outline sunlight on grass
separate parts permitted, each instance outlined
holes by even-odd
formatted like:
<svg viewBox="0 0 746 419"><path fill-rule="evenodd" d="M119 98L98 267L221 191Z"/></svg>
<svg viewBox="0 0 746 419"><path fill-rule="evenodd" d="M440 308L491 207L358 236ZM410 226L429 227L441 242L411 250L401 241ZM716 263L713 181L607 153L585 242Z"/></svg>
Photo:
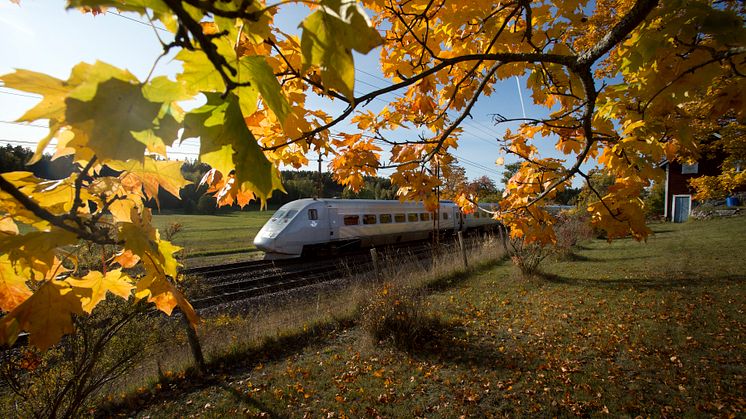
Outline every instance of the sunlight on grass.
<svg viewBox="0 0 746 419"><path fill-rule="evenodd" d="M174 242L184 248L184 255L187 259L191 259L189 265L206 264L192 259L203 258L207 263L216 264L228 261L245 260L249 258L251 253L258 251L253 245L254 237L271 215L273 211L237 211L219 215L193 215L171 214L157 214L153 216L153 223L161 232L174 223L179 223L184 227L175 237Z"/></svg>

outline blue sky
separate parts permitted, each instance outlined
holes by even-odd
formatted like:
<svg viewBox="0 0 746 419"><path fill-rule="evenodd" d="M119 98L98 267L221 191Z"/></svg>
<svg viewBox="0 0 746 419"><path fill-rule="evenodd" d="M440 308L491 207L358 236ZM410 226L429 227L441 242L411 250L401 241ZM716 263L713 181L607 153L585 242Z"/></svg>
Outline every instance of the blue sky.
<svg viewBox="0 0 746 419"><path fill-rule="evenodd" d="M162 49L151 28L137 15L110 13L94 16L73 10L65 11L63 2L23 0L19 6L0 0L0 23L3 27L3 35L0 39L0 74L7 74L18 67L46 73L66 80L71 68L79 62L100 60L127 69L141 79L145 78ZM517 124L503 124L497 129L492 124L490 115L498 113L510 117L521 117L523 113L516 80L509 79L500 83L492 97L481 99L472 111L472 118L465 121L459 147L454 153L471 179L486 175L500 185L502 168L495 165L495 160L501 155L495 138L501 137L506 127L515 130ZM43 121L32 125L11 123L38 101L38 97L0 86L0 145L11 143L35 148L35 143L47 133ZM356 55L356 94L366 93L389 84L382 78L378 65L378 49L365 56ZM298 32L297 26L308 12L301 6L279 11L277 22L286 32ZM195 158L198 147L197 140L188 140L181 146L170 151L173 158ZM180 69L180 64L168 58L161 60L155 70L156 75L172 75ZM524 90L523 95L527 116L535 118L547 111L532 105L529 92ZM341 110L344 104L318 101L328 113ZM550 143L539 147L543 155L559 157ZM395 134L397 138L416 137L420 132L402 131ZM375 112L381 108L385 102L374 100L368 107ZM343 132L349 126L343 123L334 130ZM383 97L390 98L397 93Z"/></svg>

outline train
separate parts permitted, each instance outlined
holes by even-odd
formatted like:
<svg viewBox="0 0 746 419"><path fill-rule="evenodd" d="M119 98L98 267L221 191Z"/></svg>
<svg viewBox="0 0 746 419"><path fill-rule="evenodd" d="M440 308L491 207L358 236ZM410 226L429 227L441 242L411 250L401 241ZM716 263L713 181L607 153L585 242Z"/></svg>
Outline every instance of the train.
<svg viewBox="0 0 746 419"><path fill-rule="evenodd" d="M440 201L438 211L428 211L422 202L402 202L393 200L333 199L306 198L289 202L278 209L256 235L253 244L265 253L265 259L282 259L316 255L333 254L349 249L387 245L430 238L437 231L444 234L498 225L497 221L484 211L477 211L465 215L455 203L448 201ZM494 210L496 204L479 204L485 210Z"/></svg>

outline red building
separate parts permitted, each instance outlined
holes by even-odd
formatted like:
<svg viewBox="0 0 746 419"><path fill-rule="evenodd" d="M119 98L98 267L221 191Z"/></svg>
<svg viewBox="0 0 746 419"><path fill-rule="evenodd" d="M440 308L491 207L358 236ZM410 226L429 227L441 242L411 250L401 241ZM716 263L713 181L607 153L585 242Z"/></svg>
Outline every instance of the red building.
<svg viewBox="0 0 746 419"><path fill-rule="evenodd" d="M682 222L687 220L691 212L693 205L697 203L692 199L695 193L694 189L689 185L689 181L694 178L702 176L717 176L721 174L721 166L723 162L722 158L703 158L694 164L682 164L678 162L674 162L664 161L660 166L666 170L664 216L667 221Z"/></svg>

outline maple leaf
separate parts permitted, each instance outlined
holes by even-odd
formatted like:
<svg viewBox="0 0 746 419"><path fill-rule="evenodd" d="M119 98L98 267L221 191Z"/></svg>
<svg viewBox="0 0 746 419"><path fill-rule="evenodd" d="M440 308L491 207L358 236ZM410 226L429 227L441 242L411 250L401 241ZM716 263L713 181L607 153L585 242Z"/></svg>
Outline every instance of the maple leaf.
<svg viewBox="0 0 746 419"><path fill-rule="evenodd" d="M135 254L130 250L125 249L118 253L113 257L113 262L117 263L123 268L132 268L140 261L140 257Z"/></svg>
<svg viewBox="0 0 746 419"><path fill-rule="evenodd" d="M83 310L90 314L95 307L102 301L106 299L107 291L124 299L128 299L134 286L130 277L122 273L121 269L115 269L104 274L98 271L92 271L85 275L82 279L68 278L66 282L75 287L77 292L84 297L81 300Z"/></svg>
<svg viewBox="0 0 746 419"><path fill-rule="evenodd" d="M106 164L111 168L115 170L125 172L120 175L123 183L128 182L138 189L141 184L147 198L154 198L158 204L158 189L162 188L179 199L179 191L185 186L192 183L183 178L181 171L182 162L178 161L168 161L156 160L151 157L145 156L142 161L134 160L128 160L127 162L115 161Z"/></svg>
<svg viewBox="0 0 746 419"><path fill-rule="evenodd" d="M0 236L0 252L7 254L12 262L33 260L36 263L51 267L55 266L57 248L73 244L77 242L77 235L68 231L57 228L53 228L48 231L32 231L22 235L6 236Z"/></svg>
<svg viewBox="0 0 746 419"><path fill-rule="evenodd" d="M80 315L84 313L80 297L73 292L73 288L64 281L51 280L45 282L28 298L0 320L0 328L2 343L12 343L18 335L12 336L13 331L24 330L30 333L29 343L44 351L57 342L64 335L73 332L72 315L76 314Z"/></svg>
<svg viewBox="0 0 746 419"><path fill-rule="evenodd" d="M282 92L281 87L271 68L264 57L258 56L249 56L247 57L242 57L239 62L239 69L243 78L238 82L250 82L259 92L263 100L281 123L284 126L288 117L292 112L291 108ZM245 102L241 91L238 94L240 104L242 104L241 109L244 115L250 115L257 109L255 104L253 110L246 109ZM286 127L286 132L289 131Z"/></svg>
<svg viewBox="0 0 746 419"><path fill-rule="evenodd" d="M18 235L19 233L18 225L16 224L10 216L5 216L0 219L0 233L10 235Z"/></svg>
<svg viewBox="0 0 746 419"><path fill-rule="evenodd" d="M170 316L175 307L179 306L193 326L199 324L199 318L191 305L166 277L161 275L149 274L139 279L136 285L136 299L148 298L148 302L154 303L158 309Z"/></svg>
<svg viewBox="0 0 746 419"><path fill-rule="evenodd" d="M227 57L228 61L237 65L237 71L233 81L239 86L235 91L236 95L239 99L240 109L244 115L250 115L257 110L257 101L259 94L281 123L285 124L288 117L291 113L291 109L271 68L263 56L250 56L238 57L232 43L226 38L219 38L215 42L220 53ZM183 61L184 71L176 77L193 92L225 92L225 82L215 68L204 52L199 50L191 51L184 49L177 54L176 59Z"/></svg>
<svg viewBox="0 0 746 419"><path fill-rule="evenodd" d="M30 122L42 119L49 119L56 120L64 117L65 107L64 101L74 86L54 77L45 74L27 70L19 69L14 72L0 77L6 87L12 88L36 94L43 96L41 102L25 113L17 120Z"/></svg>
<svg viewBox="0 0 746 419"><path fill-rule="evenodd" d="M207 103L201 107L192 111L186 115L184 123L185 127L183 138L200 137L200 159L225 175L234 171L236 182L245 186L264 202L275 189L282 189L279 172L265 156L253 135L246 125L235 95L230 94L224 101L219 94L207 93Z"/></svg>
<svg viewBox="0 0 746 419"><path fill-rule="evenodd" d="M353 1L337 2L337 9L325 6L308 16L302 23L303 33L301 39L301 49L303 56L303 71L307 70L310 65L317 66L321 69L321 77L326 87L335 89L350 99L354 99L354 66L352 50L365 54L383 42L379 33L370 24L363 10Z"/></svg>
<svg viewBox="0 0 746 419"><path fill-rule="evenodd" d="M17 274L15 268L6 254L0 254L0 311L8 312L12 310L33 294L26 284L26 278Z"/></svg>
<svg viewBox="0 0 746 419"><path fill-rule="evenodd" d="M151 224L152 216L149 209L145 208L140 214L135 208L130 213L131 222L123 222L119 224L119 236L124 242L125 250L129 250L133 254L141 258L145 263L146 269L155 271L175 278L177 275L177 269L179 265L173 255L175 253L181 249L167 241L161 240L157 231Z"/></svg>
<svg viewBox="0 0 746 419"><path fill-rule="evenodd" d="M140 85L112 78L98 84L95 96L89 102L70 97L66 101L66 121L74 125L85 126L88 136L86 144L101 160L124 160L133 159L142 161L146 145L135 138L134 133L152 128L161 106L160 104L149 101L144 96Z"/></svg>

